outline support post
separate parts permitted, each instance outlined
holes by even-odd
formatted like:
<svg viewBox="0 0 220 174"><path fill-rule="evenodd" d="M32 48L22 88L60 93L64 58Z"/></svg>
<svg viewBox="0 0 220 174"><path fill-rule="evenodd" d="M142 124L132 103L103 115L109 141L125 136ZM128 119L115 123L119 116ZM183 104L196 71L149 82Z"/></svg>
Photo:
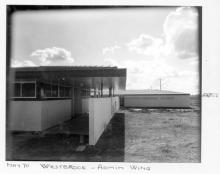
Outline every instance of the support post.
<svg viewBox="0 0 220 174"><path fill-rule="evenodd" d="M80 144L84 144L84 135L80 135Z"/></svg>
<svg viewBox="0 0 220 174"><path fill-rule="evenodd" d="M110 87L109 90L109 97L113 96L112 95L112 87Z"/></svg>
<svg viewBox="0 0 220 174"><path fill-rule="evenodd" d="M74 100L75 96L74 98L74 86L72 86L71 97L71 117L73 118L75 116L74 105L75 105Z"/></svg>
<svg viewBox="0 0 220 174"><path fill-rule="evenodd" d="M103 83L101 83L101 97L103 97Z"/></svg>

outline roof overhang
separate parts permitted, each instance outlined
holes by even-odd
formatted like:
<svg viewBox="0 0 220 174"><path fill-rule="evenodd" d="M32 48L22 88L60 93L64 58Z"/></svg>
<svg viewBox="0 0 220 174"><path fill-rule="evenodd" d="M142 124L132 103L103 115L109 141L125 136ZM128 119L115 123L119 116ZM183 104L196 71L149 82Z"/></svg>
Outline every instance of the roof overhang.
<svg viewBox="0 0 220 174"><path fill-rule="evenodd" d="M102 89L112 87L116 89L123 90L125 89L126 85L126 69L122 68L112 67L71 67L73 66L65 67L61 66L57 67L52 66L50 67L33 67L11 68L10 71L10 80L30 80L51 81L55 81L60 80L64 82L74 86L74 87L93 88L99 88L101 84L104 88Z"/></svg>

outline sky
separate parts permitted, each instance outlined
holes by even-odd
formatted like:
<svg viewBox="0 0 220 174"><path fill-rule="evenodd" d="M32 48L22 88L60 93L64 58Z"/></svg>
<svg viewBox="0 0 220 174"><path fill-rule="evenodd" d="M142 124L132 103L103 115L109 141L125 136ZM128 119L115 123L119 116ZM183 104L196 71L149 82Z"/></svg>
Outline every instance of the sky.
<svg viewBox="0 0 220 174"><path fill-rule="evenodd" d="M41 66L55 66L63 65L70 66L87 65L110 66L116 66L120 68L127 68L127 74L126 89L159 89L159 79L161 79L162 90L167 90L195 94L199 94L199 73L198 69L199 65L198 42L198 12L196 8L192 7L147 7L143 8L122 8L100 9L80 9L49 11L35 11L17 12L13 14L12 18L11 67Z"/></svg>

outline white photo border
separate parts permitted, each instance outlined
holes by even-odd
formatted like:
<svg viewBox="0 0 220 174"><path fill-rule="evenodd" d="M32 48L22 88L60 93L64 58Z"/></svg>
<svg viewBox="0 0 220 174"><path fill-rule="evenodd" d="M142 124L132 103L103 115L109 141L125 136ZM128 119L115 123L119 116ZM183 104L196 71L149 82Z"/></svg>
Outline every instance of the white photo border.
<svg viewBox="0 0 220 174"><path fill-rule="evenodd" d="M7 165L11 163L16 164L22 164L22 161L16 162L5 161L5 128L6 89L6 6L9 5L126 5L163 6L202 6L202 95L205 95L202 97L201 146L201 163L140 163L141 166L150 167L150 171L146 170L135 171L138 173L153 173L151 174L160 173L178 174L185 173L218 173L220 170L220 116L219 112L220 96L220 80L219 76L220 72L219 68L220 64L220 21L219 23L220 15L220 2L217 0L183 0L179 1L173 0L162 0L130 1L102 0L84 0L86 1L78 0L71 1L69 0L31 0L5 0L0 2L0 48L1 61L0 68L0 79L2 83L1 88L1 105L0 103L1 111L1 129L0 133L1 139L0 143L1 165L0 163L2 173L53 173L57 172L62 173L93 173L91 172L100 173L129 173L134 171L128 170L93 170L92 168L100 164L95 162L90 163L80 162L43 162L44 163L51 163L55 165L66 164L68 165L73 164L79 166L85 165L87 169L85 170L43 169L40 165L41 162L37 161L32 162L26 161L31 167L27 168L11 168ZM103 164L107 165L129 167L130 163L113 163L109 162ZM204 96L208 93L217 94L217 96L213 97Z"/></svg>

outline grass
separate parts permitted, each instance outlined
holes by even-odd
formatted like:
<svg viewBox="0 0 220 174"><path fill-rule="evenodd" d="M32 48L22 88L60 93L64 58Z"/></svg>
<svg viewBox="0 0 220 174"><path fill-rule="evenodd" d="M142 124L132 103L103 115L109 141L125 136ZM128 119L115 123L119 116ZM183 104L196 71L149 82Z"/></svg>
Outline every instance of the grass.
<svg viewBox="0 0 220 174"><path fill-rule="evenodd" d="M186 112L182 112L177 110L174 112L167 111L167 112L155 111L150 113L136 112L132 112L125 110L125 157L124 161L129 162L200 162L200 117L197 112L192 111Z"/></svg>

